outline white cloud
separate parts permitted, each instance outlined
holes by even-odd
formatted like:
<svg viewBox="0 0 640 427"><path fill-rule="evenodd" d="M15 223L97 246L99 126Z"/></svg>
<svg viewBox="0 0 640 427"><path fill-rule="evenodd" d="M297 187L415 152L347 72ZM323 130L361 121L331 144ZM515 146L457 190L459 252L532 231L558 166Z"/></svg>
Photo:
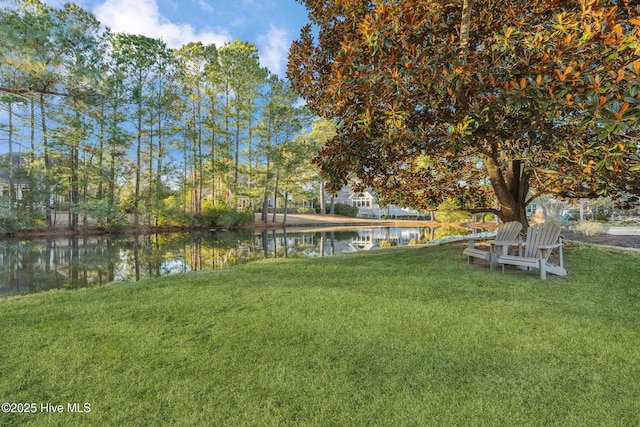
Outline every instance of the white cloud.
<svg viewBox="0 0 640 427"><path fill-rule="evenodd" d="M197 3L200 8L204 11L208 13L210 13L214 12L214 8L205 1L203 0L198 0Z"/></svg>
<svg viewBox="0 0 640 427"><path fill-rule="evenodd" d="M224 30L214 31L210 30L196 31L190 24L176 24L160 14L156 0L107 0L95 8L93 12L101 23L110 28L115 32L121 32L133 34L140 34L150 37L163 39L169 47L178 48L189 42L200 41L205 44L213 44L220 46L231 40L230 34Z"/></svg>
<svg viewBox="0 0 640 427"><path fill-rule="evenodd" d="M267 34L259 36L257 43L260 54L260 60L261 66L266 67L273 73L283 77L286 71L286 67L287 57L291 42L287 31L271 25Z"/></svg>

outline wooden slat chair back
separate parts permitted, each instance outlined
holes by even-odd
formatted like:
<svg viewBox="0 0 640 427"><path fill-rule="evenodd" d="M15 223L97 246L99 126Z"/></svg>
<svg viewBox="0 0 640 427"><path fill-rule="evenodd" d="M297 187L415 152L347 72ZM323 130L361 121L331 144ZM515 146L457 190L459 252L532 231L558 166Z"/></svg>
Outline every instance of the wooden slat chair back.
<svg viewBox="0 0 640 427"><path fill-rule="evenodd" d="M464 249L463 254L467 256L469 265L474 258L490 261L493 269L497 260L497 256L500 249L499 246L492 245L490 251L475 247L475 239L469 239L467 248ZM519 235L522 229L522 224L516 220L511 222L508 222L499 227L496 233L496 237L494 243L497 242L509 243L511 245L521 242Z"/></svg>
<svg viewBox="0 0 640 427"><path fill-rule="evenodd" d="M559 227L554 224L538 224L528 228L523 255L525 257L537 257L541 255L539 252L539 247L545 245L551 245L557 243L561 231ZM550 254L549 250L545 257L547 261Z"/></svg>
<svg viewBox="0 0 640 427"><path fill-rule="evenodd" d="M545 280L547 272L561 276L565 276L567 273L563 265L562 243L560 235L561 230L557 225L550 223L542 223L529 227L526 238L524 250L521 256L507 255L500 255L496 261L502 265L503 274L505 265L512 265L528 269L535 268L540 269L540 279ZM552 252L556 247L559 251L559 265L549 263L549 259Z"/></svg>

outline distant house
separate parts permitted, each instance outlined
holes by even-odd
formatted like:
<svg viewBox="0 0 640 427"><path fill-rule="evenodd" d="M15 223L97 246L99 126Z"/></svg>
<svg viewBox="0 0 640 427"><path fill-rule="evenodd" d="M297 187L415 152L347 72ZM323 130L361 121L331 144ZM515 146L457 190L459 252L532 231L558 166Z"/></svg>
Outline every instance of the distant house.
<svg viewBox="0 0 640 427"><path fill-rule="evenodd" d="M10 197L10 174L13 170L13 177L15 197L15 201L21 201L26 198L31 189L28 177L28 165L26 156L20 153L12 153L13 158L11 162L8 154L4 154L0 155L0 197ZM57 203L64 203L68 201L68 195L64 194L52 195L49 204L51 206Z"/></svg>
<svg viewBox="0 0 640 427"><path fill-rule="evenodd" d="M394 217L405 216L419 216L420 212L414 209L401 207L396 205L387 205L381 206L373 190L369 188L357 192L348 186L344 186L333 199L334 203L341 203L358 208L358 217L378 218L387 215ZM331 195L325 197L326 207L331 201Z"/></svg>
<svg viewBox="0 0 640 427"><path fill-rule="evenodd" d="M21 170L23 161L22 156L18 153L13 153L13 159L10 159L9 154L0 155L0 197L10 197L10 174L13 169L13 179L15 196L15 200L22 200L25 193L29 191L29 187L25 179L19 177L24 174L18 173Z"/></svg>

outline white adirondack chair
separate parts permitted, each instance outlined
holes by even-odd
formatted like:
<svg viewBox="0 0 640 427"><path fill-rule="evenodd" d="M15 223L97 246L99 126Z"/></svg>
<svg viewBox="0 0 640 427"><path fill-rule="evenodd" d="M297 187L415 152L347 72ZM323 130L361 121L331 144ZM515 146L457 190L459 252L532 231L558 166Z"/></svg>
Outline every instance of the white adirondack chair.
<svg viewBox="0 0 640 427"><path fill-rule="evenodd" d="M468 256L468 264L471 264L473 258L481 259L490 262L491 270L496 266L498 252L501 247L505 255L507 254L508 247L512 245L522 243L519 234L522 229L521 223L517 221L511 221L503 224L497 231L495 240L492 244L490 250L487 250L475 247L475 239L469 239L467 248L463 249L463 255Z"/></svg>
<svg viewBox="0 0 640 427"><path fill-rule="evenodd" d="M540 223L528 228L524 249L524 253L520 256L503 254L498 256L497 263L502 264L503 274L505 265L513 265L528 270L533 268L539 269L541 280L546 280L546 272L560 276L566 276L567 272L564 268L563 264L562 241L560 235L561 230L557 225L549 223ZM555 248L559 248L559 265L549 263L549 258L552 252Z"/></svg>

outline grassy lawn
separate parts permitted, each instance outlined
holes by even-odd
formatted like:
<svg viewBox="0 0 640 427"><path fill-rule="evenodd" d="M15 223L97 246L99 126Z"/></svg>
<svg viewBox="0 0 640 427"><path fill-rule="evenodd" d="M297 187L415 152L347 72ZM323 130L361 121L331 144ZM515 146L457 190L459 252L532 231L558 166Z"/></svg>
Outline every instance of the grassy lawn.
<svg viewBox="0 0 640 427"><path fill-rule="evenodd" d="M595 425L640 426L640 255L609 251L588 245L571 244L564 259L570 276L540 281L537 274L511 270L504 275L480 265L467 266L460 244L437 247L397 249L316 259L266 260L214 272L162 278L81 291L61 291L0 301L0 401L37 404L37 414L0 414L0 425L122 425L259 425L350 425ZM69 413L68 403L90 404L90 413ZM63 405L64 413L42 412L41 404Z"/></svg>

